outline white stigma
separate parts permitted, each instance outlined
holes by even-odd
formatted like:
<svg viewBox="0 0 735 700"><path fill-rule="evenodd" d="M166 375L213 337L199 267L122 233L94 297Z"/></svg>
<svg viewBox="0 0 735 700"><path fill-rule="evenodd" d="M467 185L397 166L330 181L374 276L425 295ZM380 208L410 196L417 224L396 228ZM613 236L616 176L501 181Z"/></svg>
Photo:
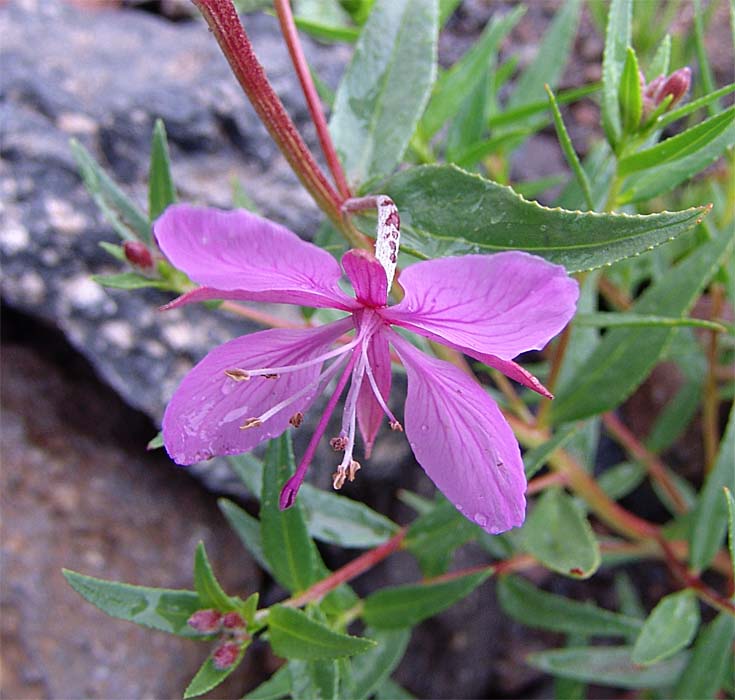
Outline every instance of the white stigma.
<svg viewBox="0 0 735 700"><path fill-rule="evenodd" d="M375 256L385 270L389 291L392 285L396 269L400 240L400 219L397 208L392 199L385 195L378 195L376 199L377 213L377 223L375 249Z"/></svg>

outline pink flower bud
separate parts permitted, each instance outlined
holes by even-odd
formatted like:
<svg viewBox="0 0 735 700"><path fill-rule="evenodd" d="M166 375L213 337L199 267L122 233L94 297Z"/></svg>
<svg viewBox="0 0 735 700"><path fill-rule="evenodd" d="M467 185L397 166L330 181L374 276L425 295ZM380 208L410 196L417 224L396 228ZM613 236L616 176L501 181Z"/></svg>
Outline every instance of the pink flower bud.
<svg viewBox="0 0 735 700"><path fill-rule="evenodd" d="M148 247L140 241L127 241L123 244L123 248L126 259L134 266L144 270L149 270L153 268L154 264L152 255Z"/></svg>
<svg viewBox="0 0 735 700"><path fill-rule="evenodd" d="M657 92L656 97L656 104L660 104L667 96L671 95L673 99L670 104L670 107L677 103L687 92L691 83L691 71L689 67L684 67L676 71L669 76Z"/></svg>
<svg viewBox="0 0 735 700"><path fill-rule="evenodd" d="M222 625L225 629L241 629L247 626L242 617L236 612L229 612L223 616Z"/></svg>
<svg viewBox="0 0 735 700"><path fill-rule="evenodd" d="M212 655L212 659L214 667L219 670L224 670L231 667L237 659L240 653L240 645L233 642L227 642L216 648Z"/></svg>
<svg viewBox="0 0 735 700"><path fill-rule="evenodd" d="M222 624L222 613L213 609L203 609L192 614L188 620L188 625L197 631L203 633L213 633L219 631Z"/></svg>

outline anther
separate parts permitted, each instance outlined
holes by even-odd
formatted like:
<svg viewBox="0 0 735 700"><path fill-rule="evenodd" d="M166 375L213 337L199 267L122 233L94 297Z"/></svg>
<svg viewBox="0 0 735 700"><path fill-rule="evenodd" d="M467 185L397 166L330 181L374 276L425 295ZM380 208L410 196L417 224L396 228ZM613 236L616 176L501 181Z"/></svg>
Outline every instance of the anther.
<svg viewBox="0 0 735 700"><path fill-rule="evenodd" d="M397 421L392 421L389 423L391 431L403 432L403 428L401 424L401 423L396 420Z"/></svg>
<svg viewBox="0 0 735 700"><path fill-rule="evenodd" d="M348 442L348 438L345 436L339 436L331 439L329 443L333 450L337 452L343 451L346 449Z"/></svg>
<svg viewBox="0 0 735 700"><path fill-rule="evenodd" d="M304 416L302 412L297 412L289 419L289 423L295 428L299 428L303 422Z"/></svg>
<svg viewBox="0 0 735 700"><path fill-rule="evenodd" d="M348 478L350 482L353 482L355 479L357 471L361 470L361 466L358 461L353 460L350 464L348 470Z"/></svg>
<svg viewBox="0 0 735 700"><path fill-rule="evenodd" d="M279 378L280 375L276 373L270 373L268 374L261 375L266 379L275 379Z"/></svg>
<svg viewBox="0 0 735 700"><path fill-rule="evenodd" d="M337 471L332 474L333 484L333 488L336 490L340 490L344 484L347 478L347 471L340 466Z"/></svg>
<svg viewBox="0 0 735 700"><path fill-rule="evenodd" d="M246 381L250 379L250 374L246 371L242 369L235 368L233 369L225 370L225 374L230 378L236 381Z"/></svg>
<svg viewBox="0 0 735 700"><path fill-rule="evenodd" d="M241 430L244 430L261 426L262 422L259 418L253 417L246 420L240 427Z"/></svg>

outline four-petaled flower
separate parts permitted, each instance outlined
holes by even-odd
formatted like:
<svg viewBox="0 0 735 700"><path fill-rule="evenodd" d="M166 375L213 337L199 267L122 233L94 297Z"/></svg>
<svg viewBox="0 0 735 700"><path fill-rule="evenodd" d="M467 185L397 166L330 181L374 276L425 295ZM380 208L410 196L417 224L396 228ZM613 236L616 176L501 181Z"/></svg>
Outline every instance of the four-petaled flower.
<svg viewBox="0 0 735 700"><path fill-rule="evenodd" d="M341 268L330 254L275 223L241 210L228 212L175 204L155 223L155 236L166 257L200 286L176 300L171 305L214 299L287 303L345 311L346 317L318 328L266 330L239 337L214 349L186 375L168 406L163 421L163 438L168 453L178 464L189 464L215 456L242 453L300 423L311 404L336 379L336 385L293 477L283 486L280 507L290 507L330 418L349 381L340 433L330 444L345 454L332 478L337 489L361 467L353 455L357 427L362 435L368 457L384 414L395 431L403 428L388 406L391 383L391 345L407 371L408 387L404 417L406 434L416 458L431 479L462 513L492 534L520 525L525 513L525 477L518 443L495 402L478 383L450 363L426 355L394 329L406 329L468 355L547 396L541 383L511 360L526 350L540 349L570 321L576 306L579 285L561 267L520 251L446 258L415 263L402 271L399 282L405 294L401 302L388 307L389 280L394 272L384 259L364 250L350 250L342 257L342 266L354 290L354 298L340 289ZM394 223L396 245L398 218L390 199L382 199L391 206L378 211L389 231ZM381 242L394 264L396 249L389 238Z"/></svg>

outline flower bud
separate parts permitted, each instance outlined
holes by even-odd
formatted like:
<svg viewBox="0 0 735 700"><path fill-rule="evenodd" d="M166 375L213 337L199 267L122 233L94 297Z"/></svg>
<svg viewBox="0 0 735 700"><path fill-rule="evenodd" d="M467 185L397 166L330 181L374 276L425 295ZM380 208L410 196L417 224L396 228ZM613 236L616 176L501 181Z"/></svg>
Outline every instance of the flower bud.
<svg viewBox="0 0 735 700"><path fill-rule="evenodd" d="M192 614L187 621L189 626L201 633L213 633L219 631L222 624L222 613L217 610L211 609L202 609Z"/></svg>
<svg viewBox="0 0 735 700"><path fill-rule="evenodd" d="M666 97L670 95L672 96L670 107L677 103L687 92L691 83L691 69L687 66L676 71L670 75L656 93L656 104L661 104Z"/></svg>
<svg viewBox="0 0 735 700"><path fill-rule="evenodd" d="M233 642L227 642L216 648L212 656L212 661L215 668L219 670L224 670L231 667L236 661L240 653L240 645Z"/></svg>
<svg viewBox="0 0 735 700"><path fill-rule="evenodd" d="M123 248L126 259L134 266L144 270L150 270L155 266L151 252L147 246L141 242L137 241L125 241Z"/></svg>
<svg viewBox="0 0 735 700"><path fill-rule="evenodd" d="M226 629L241 629L247 626L242 617L236 612L228 612L228 613L224 615L222 622L222 626Z"/></svg>

